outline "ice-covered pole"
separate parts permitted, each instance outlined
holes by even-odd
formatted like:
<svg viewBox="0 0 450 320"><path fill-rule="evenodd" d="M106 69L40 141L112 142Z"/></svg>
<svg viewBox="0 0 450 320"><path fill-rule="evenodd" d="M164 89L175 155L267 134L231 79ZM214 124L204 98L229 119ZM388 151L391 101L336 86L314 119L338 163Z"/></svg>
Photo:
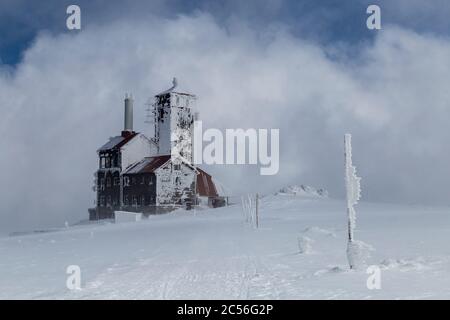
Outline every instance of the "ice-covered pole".
<svg viewBox="0 0 450 320"><path fill-rule="evenodd" d="M361 189L360 184L361 178L356 176L356 169L352 162L352 153L351 138L351 134L345 134L344 138L345 152L345 177L346 187L347 203L348 225L348 253L350 268L353 268L352 253L351 255L352 247L352 243L354 240L354 235L353 235L356 222L356 213L354 207L358 202L360 198Z"/></svg>

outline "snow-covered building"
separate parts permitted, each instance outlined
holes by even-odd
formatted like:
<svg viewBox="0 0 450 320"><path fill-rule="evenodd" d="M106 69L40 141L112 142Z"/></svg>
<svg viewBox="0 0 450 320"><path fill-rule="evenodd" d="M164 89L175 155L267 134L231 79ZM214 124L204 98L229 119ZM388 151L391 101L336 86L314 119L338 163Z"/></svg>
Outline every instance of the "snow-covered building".
<svg viewBox="0 0 450 320"><path fill-rule="evenodd" d="M191 94L176 91L177 84L174 78L173 87L155 96L153 108L154 137L148 138L144 134L133 131L133 98L126 96L125 103L124 129L119 136L113 137L97 150L99 158L99 168L95 174L96 207L89 210L91 220L113 218L115 210L120 210L142 212L146 214L166 212L181 206L189 208L198 204L203 204L213 207L223 206L226 202L226 197L221 186L217 184L209 174L192 164L192 140L194 118L192 110L196 97Z"/></svg>

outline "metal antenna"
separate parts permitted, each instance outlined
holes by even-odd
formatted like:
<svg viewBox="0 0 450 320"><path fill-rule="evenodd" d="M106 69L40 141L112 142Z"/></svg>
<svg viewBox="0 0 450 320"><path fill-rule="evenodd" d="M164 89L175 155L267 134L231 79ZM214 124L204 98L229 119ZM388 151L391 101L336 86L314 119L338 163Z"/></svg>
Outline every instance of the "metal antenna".
<svg viewBox="0 0 450 320"><path fill-rule="evenodd" d="M145 109L146 112L145 121L146 124L153 124L154 122L155 106L150 97L145 104L146 108Z"/></svg>

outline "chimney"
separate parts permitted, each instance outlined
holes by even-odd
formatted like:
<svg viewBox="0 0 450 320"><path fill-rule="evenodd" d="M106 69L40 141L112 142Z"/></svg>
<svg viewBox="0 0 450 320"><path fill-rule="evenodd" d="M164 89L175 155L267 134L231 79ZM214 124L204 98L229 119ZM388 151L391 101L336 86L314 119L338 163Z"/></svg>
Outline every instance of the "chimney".
<svg viewBox="0 0 450 320"><path fill-rule="evenodd" d="M133 130L133 99L131 95L131 93L129 97L126 93L124 103L125 101L124 120L124 131L132 132Z"/></svg>

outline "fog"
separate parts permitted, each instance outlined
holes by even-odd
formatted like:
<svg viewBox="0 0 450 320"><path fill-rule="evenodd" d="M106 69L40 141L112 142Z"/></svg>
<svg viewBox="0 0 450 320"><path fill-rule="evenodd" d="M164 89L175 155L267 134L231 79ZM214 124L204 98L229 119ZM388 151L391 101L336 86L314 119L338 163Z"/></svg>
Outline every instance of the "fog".
<svg viewBox="0 0 450 320"><path fill-rule="evenodd" d="M256 30L238 18L224 27L210 14L198 12L190 15L165 18L122 20L99 25L89 25L80 32L58 34L42 32L32 43L15 69L0 68L1 147L0 230L20 230L60 226L87 218L87 208L93 206L93 174L97 165L96 149L123 129L123 99L126 92L135 98L135 130L152 133L145 121L145 102L155 94L170 87L172 78L176 75L181 88L198 96L196 108L205 128L274 128L280 130L280 170L276 176L259 176L259 166L206 166L207 170L237 195L246 192L268 193L288 184L306 184L327 189L332 197L343 198L343 134L353 133L353 161L362 179L363 200L437 205L449 204L448 189L450 153L447 147L450 94L449 85L450 59L450 41L447 37L421 33L394 25L384 25L372 42L367 42L354 55L348 55L349 48L322 44L311 39L294 36L283 24Z"/></svg>

